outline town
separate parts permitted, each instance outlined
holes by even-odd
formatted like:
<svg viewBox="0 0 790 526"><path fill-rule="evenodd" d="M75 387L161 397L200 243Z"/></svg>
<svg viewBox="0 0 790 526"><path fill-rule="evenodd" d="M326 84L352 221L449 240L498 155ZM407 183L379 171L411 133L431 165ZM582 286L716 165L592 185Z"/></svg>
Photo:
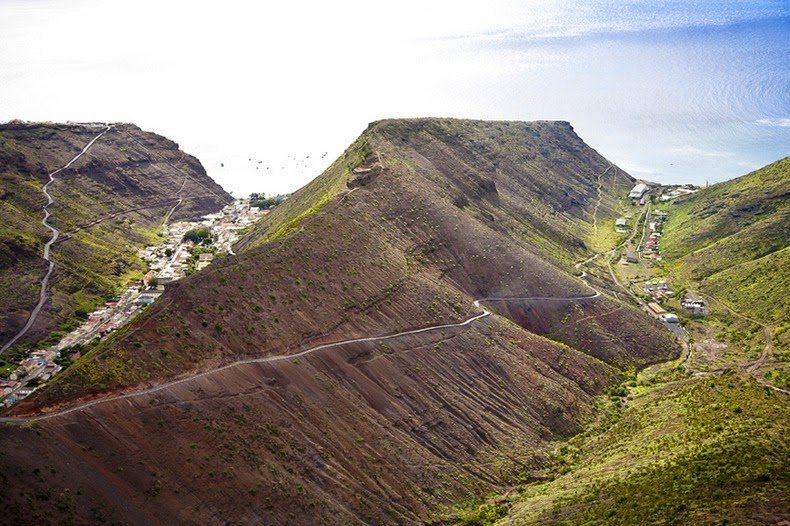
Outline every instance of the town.
<svg viewBox="0 0 790 526"><path fill-rule="evenodd" d="M662 261L661 250L661 242L664 226L669 217L669 211L653 207L653 205L663 205L683 196L695 193L699 188L693 185L673 186L652 186L640 182L628 193L628 199L633 207L639 206L644 212L640 229L639 218L633 228L641 232L638 242L634 245L629 238L621 255L618 266L618 273L627 279L627 284L633 295L644 300L643 307L646 312L663 322L666 327L677 336L683 338L685 334L679 316L667 309L668 302L677 295L666 275L667 270L657 264ZM681 308L692 316L705 316L708 311L704 300L690 291L684 290L679 303ZM628 218L620 217L615 222L615 231L619 234L628 234Z"/></svg>
<svg viewBox="0 0 790 526"><path fill-rule="evenodd" d="M81 357L86 347L103 340L128 323L163 294L167 285L205 268L218 256L234 254L232 247L240 236L286 196L266 199L255 193L249 198L236 200L218 212L203 217L196 221L183 221L167 224L162 228L165 240L162 244L141 249L137 254L147 265L149 270L141 279L130 282L122 293L89 314L82 324L49 348L29 351L16 367L0 377L0 404L8 407L25 398L56 374Z"/></svg>

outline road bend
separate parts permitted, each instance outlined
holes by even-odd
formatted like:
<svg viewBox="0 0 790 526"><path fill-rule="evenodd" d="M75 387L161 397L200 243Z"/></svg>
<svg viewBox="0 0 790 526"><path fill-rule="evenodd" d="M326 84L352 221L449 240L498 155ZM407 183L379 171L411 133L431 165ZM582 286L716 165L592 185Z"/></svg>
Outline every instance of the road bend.
<svg viewBox="0 0 790 526"><path fill-rule="evenodd" d="M112 125L108 125L104 130L93 138L83 149L64 166L52 172L48 175L49 181L42 187L42 191L47 199L47 203L43 205L44 217L41 222L42 225L52 232L50 240L44 245L43 259L48 262L48 268L41 282L39 301L31 312L25 324L19 332L0 349L0 355L4 352L26 334L36 320L47 298L47 289L50 278L54 270L55 263L50 257L50 251L51 247L57 240L61 232L48 222L51 214L47 208L55 202L49 191L49 187L54 181L56 175L68 168L88 151L99 138L112 129Z"/></svg>
<svg viewBox="0 0 790 526"><path fill-rule="evenodd" d="M584 301L600 297L600 292L594 289L594 294L574 297L550 297L538 296L481 298L473 302L475 307L479 308L482 312L458 323L452 323L439 325L399 332L387 335L349 339L318 345L293 354L287 354L236 361L217 368L195 374L143 389L96 399L91 401L81 403L45 414L17 417L0 417L0 423L18 424L51 419L87 409L97 405L113 401L128 399L155 393L159 391L192 381L226 370L247 364L264 363L273 363L297 359L326 349L335 348L357 343L384 341L408 336L454 328L463 328L491 315L490 311L480 304L484 302L515 301Z"/></svg>

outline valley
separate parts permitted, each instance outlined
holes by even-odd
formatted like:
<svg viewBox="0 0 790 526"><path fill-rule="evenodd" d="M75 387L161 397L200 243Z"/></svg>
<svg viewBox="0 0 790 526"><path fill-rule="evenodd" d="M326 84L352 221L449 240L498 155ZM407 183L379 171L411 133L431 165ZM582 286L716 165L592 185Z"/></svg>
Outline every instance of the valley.
<svg viewBox="0 0 790 526"><path fill-rule="evenodd" d="M730 230L734 240L708 229L709 210L717 210L713 217L732 214L731 204L723 207L722 196L737 195L742 204L744 188L759 188L762 214L744 216L741 221L771 223L784 213L788 201L772 197L787 194L787 159L753 173L697 192L655 189L652 204L658 223L649 225L654 243L628 257L625 249L617 265L606 264L613 280L628 283L627 293L642 303L651 315L673 320L687 350L681 358L633 373L628 381L599 398L599 415L584 432L555 446L554 457L539 482L518 485L482 501L466 503L448 523L472 525L571 524L635 524L647 520L657 524L781 524L786 518L788 441L785 434L788 418L786 371L787 365L786 316L777 318L778 327L739 312L710 292L709 269L705 273L680 262L678 258L729 257L732 243L739 245L741 261L764 257L764 250L781 252L788 242L787 229L776 237L739 239L743 232ZM784 285L763 291L770 302L785 302L784 295L773 292ZM688 210L707 210L690 221ZM688 240L701 234L709 238L703 243ZM738 271L731 258L723 268ZM740 288L732 288L728 295L746 293ZM781 283L781 272L769 276Z"/></svg>

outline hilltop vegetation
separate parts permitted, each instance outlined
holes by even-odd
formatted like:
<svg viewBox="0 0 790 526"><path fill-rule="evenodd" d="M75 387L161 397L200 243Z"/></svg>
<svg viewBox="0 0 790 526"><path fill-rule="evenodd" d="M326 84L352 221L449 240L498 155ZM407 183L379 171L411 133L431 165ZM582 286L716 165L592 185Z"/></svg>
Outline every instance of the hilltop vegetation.
<svg viewBox="0 0 790 526"><path fill-rule="evenodd" d="M56 265L50 288L51 298L27 338L28 343L46 337L57 339L52 331L71 328L76 316L83 315L113 295L130 280L141 277L146 267L136 254L137 249L155 242L163 219L181 198L171 220L192 218L220 209L231 197L208 177L197 159L180 151L176 143L128 124L118 124L95 143L88 152L68 169L59 173L49 190L55 201L49 208L52 215L50 222L63 233L51 252ZM63 166L104 128L84 125L8 123L0 126L0 294L4 299L0 308L0 342L5 342L20 329L38 299L40 282L46 269L42 256L43 246L52 234L41 225L43 214L41 207L46 201L41 189L49 173Z"/></svg>
<svg viewBox="0 0 790 526"><path fill-rule="evenodd" d="M704 189L670 207L670 220L666 229L667 233L662 240L664 257L671 262L672 271L698 284L701 290L736 308L739 312L756 318L766 323L783 323L790 309L790 258L786 249L790 239L790 158L785 158L745 176Z"/></svg>
<svg viewBox="0 0 790 526"><path fill-rule="evenodd" d="M705 379L677 379L651 388L641 385L634 390L625 408L621 408L619 400L604 403L598 426L556 447L547 482L518 486L508 494L462 512L456 522L467 525L568 525L595 524L618 525L658 524L773 524L782 519L782 506L788 498L790 442L785 431L790 413L787 402L750 379L737 374Z"/></svg>
<svg viewBox="0 0 790 526"><path fill-rule="evenodd" d="M92 351L32 397L15 406L15 414L50 409L76 400L192 375L232 362L293 354L326 343L437 326L442 329L385 340L357 342L287 359L238 365L135 397L100 404L0 435L0 472L20 470L33 487L59 493L87 479L68 514L84 520L96 508L115 518L139 522L207 523L212 521L328 524L371 523L417 523L441 518L453 502L499 489L504 483L544 467L552 440L579 432L595 413L595 397L630 371L678 355L677 343L657 322L607 296L596 296L575 274L572 262L587 256L595 209L606 220L633 181L582 142L566 122L523 123L421 119L374 122L323 175L273 209L236 248L237 253L171 286L148 311L114 338ZM16 485L4 489L2 511L14 517L62 518L64 513ZM527 297L567 298L489 302L494 315L463 326L448 327L478 314L477 297ZM31 472L40 464L55 466L56 472L37 481ZM28 459L15 445L28 440L38 457Z"/></svg>

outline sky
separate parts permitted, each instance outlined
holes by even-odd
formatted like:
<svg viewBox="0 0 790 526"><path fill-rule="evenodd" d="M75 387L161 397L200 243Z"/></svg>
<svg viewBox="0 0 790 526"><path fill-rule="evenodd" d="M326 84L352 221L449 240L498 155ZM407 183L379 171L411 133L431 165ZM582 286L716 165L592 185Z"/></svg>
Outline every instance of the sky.
<svg viewBox="0 0 790 526"><path fill-rule="evenodd" d="M567 119L588 144L636 177L667 183L711 183L739 176L790 153L790 1L741 2L554 0L468 2L436 0L385 2L253 2L46 0L0 0L0 120L130 122L168 137L201 160L211 176L237 197L254 192L276 194L294 191L322 172L372 121L384 118L429 116L516 120Z"/></svg>

